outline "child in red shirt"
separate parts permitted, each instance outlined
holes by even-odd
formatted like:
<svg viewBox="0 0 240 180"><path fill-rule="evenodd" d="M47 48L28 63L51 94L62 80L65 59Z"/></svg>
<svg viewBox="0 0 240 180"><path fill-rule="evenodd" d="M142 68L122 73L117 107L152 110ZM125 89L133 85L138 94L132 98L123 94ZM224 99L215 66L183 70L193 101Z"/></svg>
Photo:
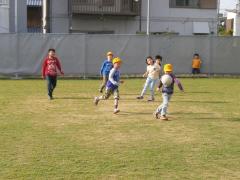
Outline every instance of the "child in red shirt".
<svg viewBox="0 0 240 180"><path fill-rule="evenodd" d="M52 100L53 98L53 90L55 89L57 82L57 68L63 76L63 74L64 74L61 68L61 66L60 62L56 56L55 55L55 49L49 49L48 51L48 55L45 59L42 66L42 76L44 80L46 77L47 82L48 94L49 100Z"/></svg>

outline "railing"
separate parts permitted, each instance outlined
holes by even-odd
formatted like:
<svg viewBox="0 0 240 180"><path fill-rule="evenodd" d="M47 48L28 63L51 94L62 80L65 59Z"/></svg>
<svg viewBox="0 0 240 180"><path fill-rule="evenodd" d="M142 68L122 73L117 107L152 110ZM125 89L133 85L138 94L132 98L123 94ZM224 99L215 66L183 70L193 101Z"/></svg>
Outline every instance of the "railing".
<svg viewBox="0 0 240 180"><path fill-rule="evenodd" d="M71 0L72 6L72 13L75 14L85 14L92 15L96 14L107 15L122 15L137 16L140 14L141 0Z"/></svg>

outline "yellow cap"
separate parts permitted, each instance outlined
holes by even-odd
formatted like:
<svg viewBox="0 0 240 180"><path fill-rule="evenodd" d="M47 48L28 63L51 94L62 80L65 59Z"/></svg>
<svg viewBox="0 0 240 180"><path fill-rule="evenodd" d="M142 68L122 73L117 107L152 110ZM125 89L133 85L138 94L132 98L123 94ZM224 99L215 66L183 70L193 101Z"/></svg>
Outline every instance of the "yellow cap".
<svg viewBox="0 0 240 180"><path fill-rule="evenodd" d="M164 72L172 72L173 71L173 67L172 64L165 64L164 67Z"/></svg>
<svg viewBox="0 0 240 180"><path fill-rule="evenodd" d="M112 55L113 57L113 54L110 50L108 53L107 51L107 56Z"/></svg>
<svg viewBox="0 0 240 180"><path fill-rule="evenodd" d="M119 57L115 57L117 58L114 58L112 62L113 64L117 63L121 63L122 61Z"/></svg>

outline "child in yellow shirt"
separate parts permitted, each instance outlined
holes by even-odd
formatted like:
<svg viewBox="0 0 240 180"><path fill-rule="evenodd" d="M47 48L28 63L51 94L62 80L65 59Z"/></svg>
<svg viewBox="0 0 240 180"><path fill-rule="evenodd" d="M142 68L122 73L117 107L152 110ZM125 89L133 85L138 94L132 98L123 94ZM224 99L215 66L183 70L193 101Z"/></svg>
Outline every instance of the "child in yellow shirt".
<svg viewBox="0 0 240 180"><path fill-rule="evenodd" d="M192 74L199 74L200 73L201 63L202 63L200 58L199 55L200 54L194 54L194 56L192 62Z"/></svg>

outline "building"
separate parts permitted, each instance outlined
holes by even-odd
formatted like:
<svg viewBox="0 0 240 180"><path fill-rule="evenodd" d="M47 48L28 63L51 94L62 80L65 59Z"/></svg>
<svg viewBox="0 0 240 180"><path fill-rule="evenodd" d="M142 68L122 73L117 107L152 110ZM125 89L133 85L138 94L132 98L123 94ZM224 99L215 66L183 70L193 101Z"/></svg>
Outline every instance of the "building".
<svg viewBox="0 0 240 180"><path fill-rule="evenodd" d="M150 4L149 9L149 16L147 16L148 12L148 0L21 0L21 2L16 0L0 0L0 2L9 2L9 5L0 5L0 25L2 26L2 17L6 16L10 19L4 20L5 31L3 27L0 31L8 32L32 32L36 31L39 32L39 27L43 26L43 32L58 33L73 33L106 34L128 34L145 33L147 30L147 22L149 22L150 34L161 34L168 33L182 35L213 34L217 35L218 13L218 0L149 0ZM11 20L12 14L10 13L19 13L22 18ZM12 29L10 24L18 24L20 25ZM19 9L19 11L14 12L14 9ZM22 27L27 25L27 27Z"/></svg>
<svg viewBox="0 0 240 180"><path fill-rule="evenodd" d="M101 0L103 1L95 0L72 0L72 32L103 33L130 34L134 34L138 32L146 32L147 22L147 0L142 1L140 0ZM171 33L182 35L205 34L217 34L217 29L218 1L216 0L150 0L150 32L154 34Z"/></svg>
<svg viewBox="0 0 240 180"><path fill-rule="evenodd" d="M233 36L240 36L240 0L239 2L236 6L236 9L230 10L226 10L227 13L226 18L227 18L225 23L225 27L227 32L231 31L233 32Z"/></svg>

